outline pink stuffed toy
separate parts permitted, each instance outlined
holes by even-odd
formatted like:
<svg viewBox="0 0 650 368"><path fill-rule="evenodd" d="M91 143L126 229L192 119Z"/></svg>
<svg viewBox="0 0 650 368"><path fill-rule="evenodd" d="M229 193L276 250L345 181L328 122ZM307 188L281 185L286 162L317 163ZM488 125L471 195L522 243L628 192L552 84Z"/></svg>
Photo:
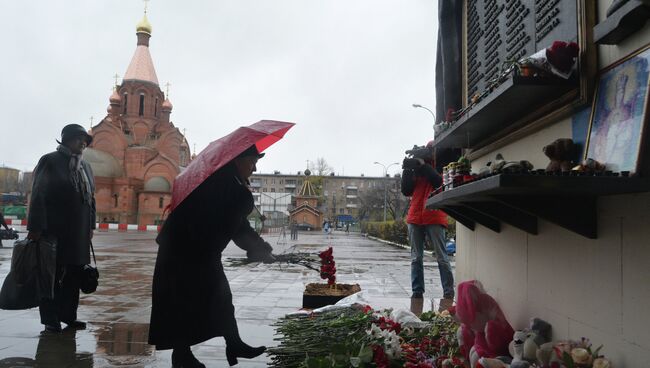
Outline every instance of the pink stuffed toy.
<svg viewBox="0 0 650 368"><path fill-rule="evenodd" d="M491 358L508 355L508 345L512 338L514 331L508 322L496 301L484 291L481 285L477 280L461 282L458 286L458 294L455 314L461 325L458 331L458 338L461 351L470 363L472 368L478 368L483 366L478 362L481 357Z"/></svg>

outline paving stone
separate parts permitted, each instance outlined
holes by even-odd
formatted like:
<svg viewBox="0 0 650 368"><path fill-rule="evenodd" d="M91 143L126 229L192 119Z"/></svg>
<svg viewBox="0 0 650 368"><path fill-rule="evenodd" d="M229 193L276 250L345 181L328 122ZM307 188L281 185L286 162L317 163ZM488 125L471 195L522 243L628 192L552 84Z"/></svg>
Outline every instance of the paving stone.
<svg viewBox="0 0 650 368"><path fill-rule="evenodd" d="M79 318L88 321L88 329L81 331L66 330L61 335L44 334L37 309L22 311L0 311L0 368L17 366L24 367L171 367L171 350L159 351L147 344L151 301L151 282L157 249L154 239L156 234L132 232L98 232L93 239L101 275L99 288L95 294L81 296ZM271 236L265 237L274 247L274 253L303 252L317 253L332 245L337 266L337 281L343 283L358 283L374 308L413 308L425 311L437 307L437 301L431 299L443 296L435 259L425 255L426 297L414 305L410 298L410 250L391 246L353 234L335 233L329 239L316 231L309 234L301 233L297 242ZM306 284L322 282L317 272L298 265L254 263L233 267L227 259L245 259L245 252L232 244L223 252L225 271L230 281L241 337L251 345L275 346L273 324L278 318L301 308L303 291ZM215 338L193 347L196 356L209 367L225 367L225 341L221 338ZM0 253L0 282L4 281L10 265L12 242L4 241ZM269 357L264 355L252 360L241 359L238 367L265 367Z"/></svg>

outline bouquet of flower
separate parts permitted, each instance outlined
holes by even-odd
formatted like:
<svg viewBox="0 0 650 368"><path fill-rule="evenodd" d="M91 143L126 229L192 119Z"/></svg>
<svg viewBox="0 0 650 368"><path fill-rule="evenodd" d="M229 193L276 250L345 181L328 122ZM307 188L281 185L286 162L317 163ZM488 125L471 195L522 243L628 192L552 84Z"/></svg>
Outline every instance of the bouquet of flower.
<svg viewBox="0 0 650 368"><path fill-rule="evenodd" d="M551 47L541 50L530 56L523 59L519 62L520 67L528 65L532 66L542 71L567 79L571 76L574 67L579 53L579 46L574 42L555 41Z"/></svg>
<svg viewBox="0 0 650 368"><path fill-rule="evenodd" d="M546 354L547 349L542 349L541 356L543 359L539 367L564 368L612 368L612 363L599 353L602 348L602 345L594 350L588 338L583 338L579 341L574 341L570 340L550 343L545 345L552 345L552 349Z"/></svg>
<svg viewBox="0 0 650 368"><path fill-rule="evenodd" d="M397 322L391 310L377 311L368 306L356 305L320 312L295 314L286 316L275 323L277 337L275 340L280 342L279 346L269 349L271 360L270 367L302 368L323 367L379 367L384 368L397 367L420 368L464 368L469 367L460 355L456 338L457 323L448 315L429 313L422 314L422 322L414 324Z"/></svg>
<svg viewBox="0 0 650 368"><path fill-rule="evenodd" d="M318 254L321 260L320 275L322 279L327 279L330 286L335 285L336 277L335 275L336 271L335 262L333 256L333 250L331 246L328 249Z"/></svg>

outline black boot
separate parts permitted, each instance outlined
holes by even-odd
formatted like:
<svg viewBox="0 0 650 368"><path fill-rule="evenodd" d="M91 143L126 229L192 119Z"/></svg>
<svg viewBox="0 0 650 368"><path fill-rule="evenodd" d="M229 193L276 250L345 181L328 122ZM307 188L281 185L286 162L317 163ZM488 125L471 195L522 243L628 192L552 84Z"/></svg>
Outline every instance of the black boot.
<svg viewBox="0 0 650 368"><path fill-rule="evenodd" d="M224 333L223 335L226 342L226 356L230 366L236 365L238 362L237 358L251 359L263 354L266 350L266 346L252 347L243 342L239 334L236 320L234 317L234 306L231 314L230 312L227 317L224 317Z"/></svg>
<svg viewBox="0 0 650 368"><path fill-rule="evenodd" d="M172 353L172 368L205 368L206 366L196 359L193 354L189 346L185 347L175 348Z"/></svg>
<svg viewBox="0 0 650 368"><path fill-rule="evenodd" d="M240 340L237 344L233 344L227 341L226 354L227 359L230 366L238 364L238 358L252 359L262 354L266 351L266 346L252 347L246 344Z"/></svg>

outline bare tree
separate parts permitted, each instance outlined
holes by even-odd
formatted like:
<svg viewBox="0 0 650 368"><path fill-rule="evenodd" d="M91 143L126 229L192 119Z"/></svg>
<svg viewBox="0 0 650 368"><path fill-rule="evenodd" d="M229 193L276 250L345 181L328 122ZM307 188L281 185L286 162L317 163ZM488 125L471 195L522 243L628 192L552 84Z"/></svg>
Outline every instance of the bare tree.
<svg viewBox="0 0 650 368"><path fill-rule="evenodd" d="M399 181L393 182L386 181L387 188L385 189L381 186L374 188L365 190L359 193L359 218L363 219L379 221L383 220L384 195L386 195L386 203L387 219L392 220L400 219L404 216L404 212L408 204L408 198L401 194Z"/></svg>
<svg viewBox="0 0 650 368"><path fill-rule="evenodd" d="M320 157L316 159L316 161L311 165L311 169L314 173L314 175L319 176L324 176L328 175L332 172L332 168L323 157Z"/></svg>
<svg viewBox="0 0 650 368"><path fill-rule="evenodd" d="M358 211L359 211L359 220L379 221L382 219L384 200L384 192L383 188L370 188L359 193L358 199L359 203Z"/></svg>

